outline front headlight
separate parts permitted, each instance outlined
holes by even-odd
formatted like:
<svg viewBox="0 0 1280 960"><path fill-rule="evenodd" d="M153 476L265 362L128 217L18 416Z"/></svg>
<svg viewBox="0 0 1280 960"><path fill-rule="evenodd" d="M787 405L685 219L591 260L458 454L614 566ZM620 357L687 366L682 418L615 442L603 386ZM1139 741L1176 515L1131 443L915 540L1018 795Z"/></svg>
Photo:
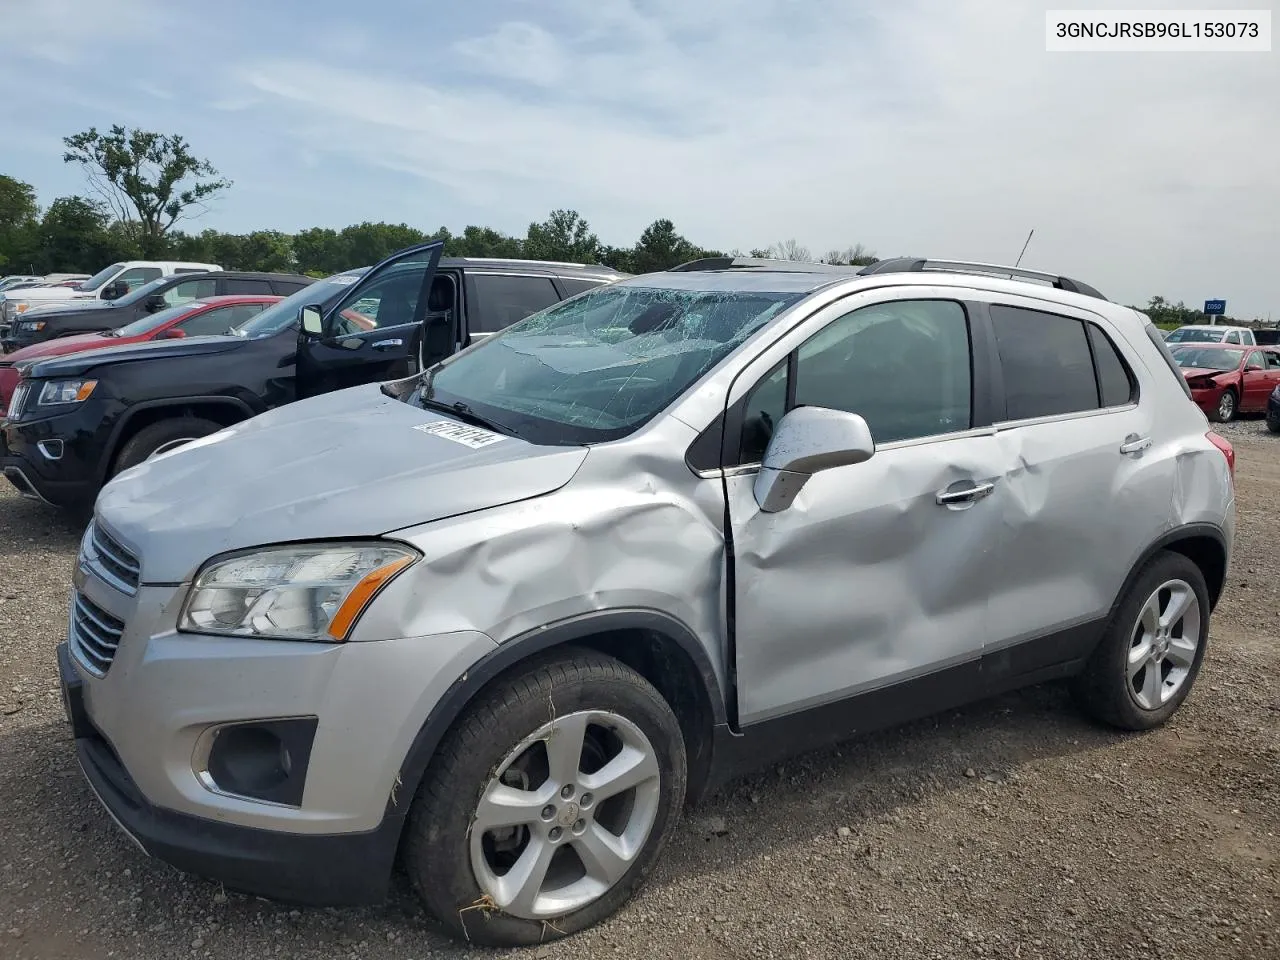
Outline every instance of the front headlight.
<svg viewBox="0 0 1280 960"><path fill-rule="evenodd" d="M37 332L43 329L46 325L46 321L24 321L17 326L26 331Z"/></svg>
<svg viewBox="0 0 1280 960"><path fill-rule="evenodd" d="M50 405L69 404L81 402L89 398L96 387L97 380L79 378L46 382L41 389L38 401L39 405Z"/></svg>
<svg viewBox="0 0 1280 960"><path fill-rule="evenodd" d="M359 617L382 588L420 556L407 546L382 542L313 544L265 549L213 561L200 571L188 594L179 621L180 631L281 639L345 642Z"/></svg>

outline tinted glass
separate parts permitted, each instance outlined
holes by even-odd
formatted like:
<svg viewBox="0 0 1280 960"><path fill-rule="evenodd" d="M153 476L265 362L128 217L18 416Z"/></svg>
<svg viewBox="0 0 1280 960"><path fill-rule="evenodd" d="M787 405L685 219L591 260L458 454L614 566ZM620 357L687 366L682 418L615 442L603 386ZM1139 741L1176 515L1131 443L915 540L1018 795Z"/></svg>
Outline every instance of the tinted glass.
<svg viewBox="0 0 1280 960"><path fill-rule="evenodd" d="M591 280L575 279L560 277L558 279L560 284L565 291L567 296L573 296L577 294L597 287L601 285L602 281Z"/></svg>
<svg viewBox="0 0 1280 960"><path fill-rule="evenodd" d="M228 278L224 282L225 293L229 295L270 295L274 293L270 282L264 279Z"/></svg>
<svg viewBox="0 0 1280 960"><path fill-rule="evenodd" d="M1089 335L1092 343L1100 390L1102 406L1107 407L1125 405L1133 399L1134 381L1126 363L1114 344L1103 330L1094 324L1089 324Z"/></svg>
<svg viewBox="0 0 1280 960"><path fill-rule="evenodd" d="M1020 308L992 305L991 314L1001 363L1007 408L1006 419L1012 421L1097 409L1099 404L1098 390L1084 324L1081 320Z"/></svg>
<svg viewBox="0 0 1280 960"><path fill-rule="evenodd" d="M787 409L787 362L783 361L758 383L749 396L744 411L743 422L738 464L749 464L761 462L777 424L781 420Z"/></svg>
<svg viewBox="0 0 1280 960"><path fill-rule="evenodd" d="M107 267L85 280L80 282L79 290L88 291L96 291L107 279L113 277L124 265L118 262Z"/></svg>
<svg viewBox="0 0 1280 960"><path fill-rule="evenodd" d="M473 277L477 300L471 312L471 329L475 332L496 332L558 302L560 298L549 278L478 274Z"/></svg>
<svg viewBox="0 0 1280 960"><path fill-rule="evenodd" d="M166 303L170 305L179 305L193 301L217 295L217 280L210 278L204 278L180 282L167 290L163 294Z"/></svg>
<svg viewBox="0 0 1280 960"><path fill-rule="evenodd" d="M122 281L128 285L130 291L137 287L161 277L163 272L158 268L152 267L135 267L126 271L115 280Z"/></svg>
<svg viewBox="0 0 1280 960"><path fill-rule="evenodd" d="M227 334L231 327L243 324L262 311L263 304L249 304L222 307L204 311L179 323L178 327L189 337Z"/></svg>
<svg viewBox="0 0 1280 960"><path fill-rule="evenodd" d="M1245 364L1248 367L1255 367L1261 369L1265 369L1266 365L1261 352L1259 351L1251 351Z"/></svg>
<svg viewBox="0 0 1280 960"><path fill-rule="evenodd" d="M896 301L862 308L837 319L799 348L795 404L826 407L859 414L866 420L877 444L966 430L971 424L971 369L967 317L961 304L947 301Z"/></svg>
<svg viewBox="0 0 1280 960"><path fill-rule="evenodd" d="M317 304L326 308L359 281L364 271L354 271L335 275L307 286L288 297L265 309L245 325L237 328L236 335L253 338L271 336L296 324L300 308L305 305Z"/></svg>
<svg viewBox="0 0 1280 960"><path fill-rule="evenodd" d="M432 251L410 255L386 268L370 283L362 286L356 298L345 300L338 309L326 317L326 335L339 337L355 335L375 329L402 326L422 321L426 305L420 304L423 282L432 258ZM310 287L294 296L305 296Z"/></svg>
<svg viewBox="0 0 1280 960"><path fill-rule="evenodd" d="M803 296L799 293L707 291L608 285L529 317L435 368L424 385L405 396L406 402L462 403L534 443L573 444L604 441L625 436L656 415L779 312Z"/></svg>

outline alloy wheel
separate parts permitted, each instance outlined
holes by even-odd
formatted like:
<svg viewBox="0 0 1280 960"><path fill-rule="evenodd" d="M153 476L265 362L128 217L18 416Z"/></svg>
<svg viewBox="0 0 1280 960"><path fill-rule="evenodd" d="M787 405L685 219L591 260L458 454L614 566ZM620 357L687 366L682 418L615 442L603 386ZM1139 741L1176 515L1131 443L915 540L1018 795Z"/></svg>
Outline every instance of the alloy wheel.
<svg viewBox="0 0 1280 960"><path fill-rule="evenodd" d="M1126 664L1127 687L1135 703L1144 710L1157 710L1179 692L1190 676L1200 642L1201 622L1200 603L1192 586L1184 580L1167 580L1153 592L1143 606L1133 633Z"/></svg>

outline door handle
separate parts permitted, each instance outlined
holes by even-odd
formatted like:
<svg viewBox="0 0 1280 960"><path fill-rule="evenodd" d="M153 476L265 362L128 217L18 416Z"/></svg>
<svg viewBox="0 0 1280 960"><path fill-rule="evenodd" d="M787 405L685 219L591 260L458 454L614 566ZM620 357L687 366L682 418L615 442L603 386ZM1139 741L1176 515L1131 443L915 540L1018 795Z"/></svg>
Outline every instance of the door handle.
<svg viewBox="0 0 1280 960"><path fill-rule="evenodd" d="M397 338L377 341L371 344L371 349L378 350L386 350L403 346L403 340Z"/></svg>
<svg viewBox="0 0 1280 960"><path fill-rule="evenodd" d="M1152 441L1150 437L1140 437L1131 434L1120 447L1120 452L1126 455L1139 453L1152 445Z"/></svg>
<svg viewBox="0 0 1280 960"><path fill-rule="evenodd" d="M952 504L977 501L989 495L994 489L994 482L984 482L962 490L949 490L945 489L938 492L936 496L936 502L940 505L948 505Z"/></svg>

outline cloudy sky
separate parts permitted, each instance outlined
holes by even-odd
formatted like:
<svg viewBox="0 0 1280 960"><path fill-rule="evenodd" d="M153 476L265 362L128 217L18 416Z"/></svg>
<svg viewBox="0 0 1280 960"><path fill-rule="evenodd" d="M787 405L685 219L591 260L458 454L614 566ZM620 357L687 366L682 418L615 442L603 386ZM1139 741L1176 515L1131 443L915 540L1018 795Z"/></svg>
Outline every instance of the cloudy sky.
<svg viewBox="0 0 1280 960"><path fill-rule="evenodd" d="M78 171L60 163L62 135L117 123L182 134L236 184L197 225L232 230L342 225L368 219L459 229L472 222L518 233L556 207L577 208L606 243L627 244L659 216L705 247L745 249L794 238L816 253L861 242L880 256L908 254L1012 263L1030 229L1037 231L1023 264L1079 276L1116 300L1226 298L1234 315L1280 317L1280 53L1254 54L1047 54L1044 9L1127 4L967 0L414 0L176 3L169 0L1 0L0 171L35 184L42 202L84 189ZM1197 8L1268 5L1197 0Z"/></svg>

